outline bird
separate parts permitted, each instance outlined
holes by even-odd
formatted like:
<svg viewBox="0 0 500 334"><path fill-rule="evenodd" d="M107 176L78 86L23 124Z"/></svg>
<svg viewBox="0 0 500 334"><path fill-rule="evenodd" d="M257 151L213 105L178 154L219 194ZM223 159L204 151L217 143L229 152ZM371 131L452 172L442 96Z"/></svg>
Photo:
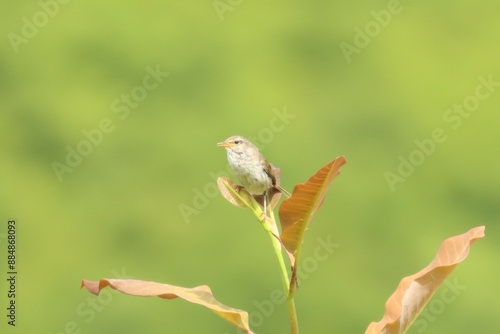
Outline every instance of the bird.
<svg viewBox="0 0 500 334"><path fill-rule="evenodd" d="M259 150L250 140L242 136L237 135L227 138L225 141L217 143L217 146L226 148L227 153L227 157L230 167L245 189L252 195L263 195L264 199L264 220L267 212L267 199L268 191L273 188L284 194L290 198L290 193L277 184L275 175L272 167Z"/></svg>

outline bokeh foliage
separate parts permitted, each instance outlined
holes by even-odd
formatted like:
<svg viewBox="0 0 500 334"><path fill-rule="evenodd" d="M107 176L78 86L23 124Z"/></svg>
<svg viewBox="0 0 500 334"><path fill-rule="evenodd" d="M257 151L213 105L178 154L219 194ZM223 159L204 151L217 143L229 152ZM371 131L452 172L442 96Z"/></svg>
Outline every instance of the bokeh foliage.
<svg viewBox="0 0 500 334"><path fill-rule="evenodd" d="M157 1L70 1L65 4L44 0L1 4L0 81L0 220L15 218L19 223L19 327L24 333L64 333L72 323L83 333L234 333L234 329L209 312L178 301L165 303L158 299L134 299L112 293L98 300L77 289L82 279L123 276L189 286L208 284L221 302L252 312L257 323L259 306L282 286L268 239L249 213L230 206L216 192L214 175L227 173L225 153L214 144L235 133L256 138L267 158L282 170L282 185L290 190L335 156L344 155L348 161L307 234L302 256L313 257L319 238L334 240L339 246L332 255L304 274L296 298L300 329L305 333L359 333L383 314L383 304L402 277L414 273L431 261L441 240L485 224L487 237L451 276L467 288L438 314L431 314L426 333L499 333L498 312L500 302L492 291L498 280L500 174L498 168L500 90L496 90L454 129L442 118L446 111L475 93L479 77L500 81L498 3L488 1L458 2L400 1L400 11L348 62L339 45L354 42L357 27L363 30L379 11L388 9L388 1L349 2L221 1L232 7L219 16L212 1L191 2ZM52 167L54 160L63 164L69 147L74 149L86 138L82 132L96 129L104 118L115 126L60 183ZM448 137L392 192L383 174L397 171L401 156L406 160L437 127ZM122 119L112 106L143 83L149 66L170 74ZM9 33L21 34L26 21L43 20L43 3L59 4L45 23L15 51ZM279 305L253 330L258 333L280 333L288 328L285 305ZM185 206L194 208L188 218L180 212ZM0 306L6 303L5 293L0 292ZM199 322L185 321L195 315Z"/></svg>

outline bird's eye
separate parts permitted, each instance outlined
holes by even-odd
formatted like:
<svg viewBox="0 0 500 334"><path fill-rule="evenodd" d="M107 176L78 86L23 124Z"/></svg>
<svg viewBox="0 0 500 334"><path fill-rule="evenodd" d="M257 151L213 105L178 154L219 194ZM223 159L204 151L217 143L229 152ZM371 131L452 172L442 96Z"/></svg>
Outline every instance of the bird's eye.
<svg viewBox="0 0 500 334"><path fill-rule="evenodd" d="M236 144L240 144L243 142L240 140L235 140L234 143Z"/></svg>

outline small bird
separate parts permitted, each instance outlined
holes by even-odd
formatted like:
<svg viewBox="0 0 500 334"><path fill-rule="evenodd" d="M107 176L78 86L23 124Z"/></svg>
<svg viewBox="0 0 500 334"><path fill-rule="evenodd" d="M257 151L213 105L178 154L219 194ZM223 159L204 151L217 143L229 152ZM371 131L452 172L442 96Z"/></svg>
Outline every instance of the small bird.
<svg viewBox="0 0 500 334"><path fill-rule="evenodd" d="M267 161L256 146L247 139L241 136L231 136L224 141L217 144L220 147L224 147L227 152L227 156L229 164L237 177L247 191L253 195L264 195L264 219L266 216L266 209L267 193L269 189L274 188L290 197L290 194L280 186L276 184L276 178L271 164Z"/></svg>

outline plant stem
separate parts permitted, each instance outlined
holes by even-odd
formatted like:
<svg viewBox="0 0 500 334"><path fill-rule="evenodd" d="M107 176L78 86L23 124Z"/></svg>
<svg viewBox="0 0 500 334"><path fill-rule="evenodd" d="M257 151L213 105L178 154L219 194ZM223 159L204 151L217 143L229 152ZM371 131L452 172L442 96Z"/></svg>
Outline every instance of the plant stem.
<svg viewBox="0 0 500 334"><path fill-rule="evenodd" d="M299 333L297 316L296 313L295 305L293 295L291 298L290 295L287 299L288 309L290 318L291 332L293 334L297 334Z"/></svg>
<svg viewBox="0 0 500 334"><path fill-rule="evenodd" d="M291 331L292 334L299 334L298 323L295 306L293 294L290 293L290 281L288 275L287 269L283 258L282 245L280 241L277 237L279 234L276 223L273 211L271 209L270 214L271 221L268 232L269 231L274 250L279 263L280 268L282 273L282 280L284 292L287 297L288 310L290 319Z"/></svg>
<svg viewBox="0 0 500 334"><path fill-rule="evenodd" d="M291 334L299 334L298 324L294 300L295 285L290 286L290 280L288 276L288 273L283 256L281 240L279 238L279 231L276 222L272 205L269 206L265 211L270 213L270 219L266 216L254 198L245 192L249 197L251 201L248 201L237 191L232 187L228 187L229 191L254 213L256 217L260 220L265 230L269 233L271 240L282 274L282 280L284 292L287 297L287 301L291 327ZM262 215L264 215L264 220L262 221ZM267 192L266 194L263 196L267 196Z"/></svg>
<svg viewBox="0 0 500 334"><path fill-rule="evenodd" d="M274 214L271 210L271 217L270 217L272 221L269 225L269 231L271 240L281 271L282 277L282 281L285 294L288 296L289 284L289 279L287 269L282 255L282 247L281 243L277 238L279 235L275 221Z"/></svg>

